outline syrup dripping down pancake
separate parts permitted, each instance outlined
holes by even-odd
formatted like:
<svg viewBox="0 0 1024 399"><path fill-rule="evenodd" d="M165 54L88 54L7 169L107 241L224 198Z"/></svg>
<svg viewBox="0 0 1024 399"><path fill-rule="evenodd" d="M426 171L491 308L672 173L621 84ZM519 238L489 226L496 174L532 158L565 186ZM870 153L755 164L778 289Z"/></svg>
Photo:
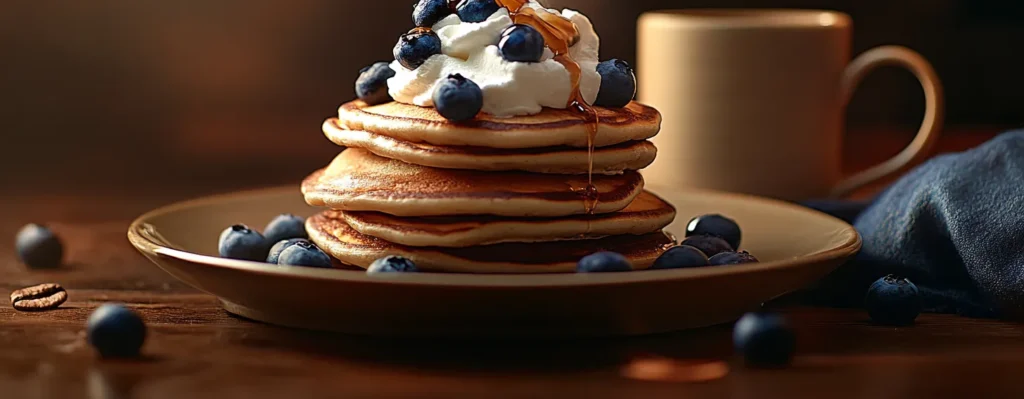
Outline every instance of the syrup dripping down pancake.
<svg viewBox="0 0 1024 399"><path fill-rule="evenodd" d="M441 146L425 143L416 143L368 132L349 130L342 126L337 119L328 119L323 126L324 134L333 142L341 146L363 148L377 155L409 163L438 168L492 171L511 171L515 170L541 173L564 174L586 174L588 170L587 149L567 146L526 149L507 149L466 146ZM623 143L595 149L593 156L593 172L597 174L616 174L626 170L637 170L645 168L653 162L657 154L657 148L649 141L629 141Z"/></svg>
<svg viewBox="0 0 1024 399"><path fill-rule="evenodd" d="M488 172L431 168L380 157L362 149L350 148L345 150L325 169L313 173L303 182L302 191L306 201L310 205L348 211L377 211L399 216L492 215L515 217L557 217L588 213L586 197L575 188L586 185L587 176L542 174L519 172ZM593 211L597 214L615 212L627 207L643 190L643 180L638 172L627 171L620 175L595 175L593 181L599 193L599 200Z"/></svg>
<svg viewBox="0 0 1024 399"><path fill-rule="evenodd" d="M672 222L676 213L673 207L653 194L645 191L623 210L618 212L598 215L578 215L560 218L515 218L483 216L398 217L378 212L362 212L340 211L335 214L355 230L362 234L379 238L398 244L409 246L465 247L510 242L537 242L599 238L617 235L641 235L659 231Z"/></svg>
<svg viewBox="0 0 1024 399"><path fill-rule="evenodd" d="M419 247L405 246L362 234L353 229L343 221L337 211L327 211L308 219L306 226L311 240L328 253L343 263L365 268L375 260L390 255L398 255L411 259L424 271L436 272L521 274L526 273L561 273L574 272L579 258L600 251L612 251L622 254L632 262L634 269L646 269L665 251L674 244L673 240L663 232L640 235L625 235L596 239L534 243L510 243L461 248Z"/></svg>
<svg viewBox="0 0 1024 399"><path fill-rule="evenodd" d="M491 115L481 114L471 121L452 123L443 118L435 109L394 102L371 106L359 100L343 104L338 111L341 125L353 130L370 132L410 142L421 142L445 146L471 146L497 148L530 148L564 146L588 148L589 123L572 110L545 108L540 114L507 118L498 118ZM595 147L604 147L631 141L645 140L656 135L660 129L661 115L653 108L634 102L623 108L610 108L594 107L600 122L593 143Z"/></svg>

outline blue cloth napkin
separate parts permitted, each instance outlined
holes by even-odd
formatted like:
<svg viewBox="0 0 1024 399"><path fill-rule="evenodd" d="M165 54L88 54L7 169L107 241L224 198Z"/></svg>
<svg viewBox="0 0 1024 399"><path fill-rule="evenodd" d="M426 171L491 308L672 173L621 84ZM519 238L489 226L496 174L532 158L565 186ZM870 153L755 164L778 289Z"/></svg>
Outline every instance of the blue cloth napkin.
<svg viewBox="0 0 1024 399"><path fill-rule="evenodd" d="M972 150L936 157L903 177L870 203L814 201L805 205L850 221L863 237L863 249L857 257L812 288L811 299L833 305L859 306L868 285L874 280L887 274L906 276L920 288L926 311L982 317L1024 318L1024 129L1003 134Z"/></svg>

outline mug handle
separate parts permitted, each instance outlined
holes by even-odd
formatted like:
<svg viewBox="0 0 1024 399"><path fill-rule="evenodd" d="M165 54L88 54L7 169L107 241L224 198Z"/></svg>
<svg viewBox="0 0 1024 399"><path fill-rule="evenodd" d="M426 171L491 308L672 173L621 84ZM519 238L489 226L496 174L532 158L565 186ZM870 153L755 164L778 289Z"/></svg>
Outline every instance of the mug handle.
<svg viewBox="0 0 1024 399"><path fill-rule="evenodd" d="M919 163L929 156L930 151L937 142L944 116L944 104L943 89L940 81L931 64L919 54L907 48L899 46L881 46L867 51L853 60L844 72L841 91L843 107L847 105L855 89L867 74L879 67L893 65L904 67L913 73L920 82L924 91L925 103L925 113L921 127L910 145L894 157L880 164L858 173L839 182L829 195L833 198L840 198L863 186L900 172Z"/></svg>

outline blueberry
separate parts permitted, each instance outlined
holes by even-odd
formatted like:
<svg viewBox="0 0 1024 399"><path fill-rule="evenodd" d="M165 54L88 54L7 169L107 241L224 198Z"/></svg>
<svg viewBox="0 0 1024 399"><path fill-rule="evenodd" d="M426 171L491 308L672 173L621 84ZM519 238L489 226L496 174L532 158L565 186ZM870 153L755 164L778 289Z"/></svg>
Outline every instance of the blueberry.
<svg viewBox="0 0 1024 399"><path fill-rule="evenodd" d="M267 243L276 243L283 240L298 238L309 238L305 228L305 219L291 214L282 214L273 219L264 229L263 234Z"/></svg>
<svg viewBox="0 0 1024 399"><path fill-rule="evenodd" d="M665 269L690 268L708 266L708 257L701 251L694 247L686 245L680 245L670 249L657 258L651 269Z"/></svg>
<svg viewBox="0 0 1024 399"><path fill-rule="evenodd" d="M20 260L30 268L55 268L61 265L63 257L63 245L59 238L48 228L37 224L28 224L19 231L16 236L16 251Z"/></svg>
<svg viewBox="0 0 1024 399"><path fill-rule="evenodd" d="M617 59L614 59L602 62L598 65L597 70L601 77L601 83L598 96L594 105L613 108L620 108L624 107L632 101L636 93L636 79L632 68L627 62Z"/></svg>
<svg viewBox="0 0 1024 399"><path fill-rule="evenodd" d="M278 264L282 265L301 266L323 268L333 268L332 258L312 243L306 240L301 240L293 244L284 248L279 257Z"/></svg>
<svg viewBox="0 0 1024 399"><path fill-rule="evenodd" d="M741 230L738 224L733 220L718 214L709 214L696 217L690 220L687 225L686 233L686 237L698 235L709 235L721 238L728 242L731 247L735 249L739 249L741 240Z"/></svg>
<svg viewBox="0 0 1024 399"><path fill-rule="evenodd" d="M507 28L502 32L498 47L500 53L505 60L512 62L521 62L534 63L540 61L544 53L545 43L544 38L541 33L531 26L522 24L516 24Z"/></svg>
<svg viewBox="0 0 1024 399"><path fill-rule="evenodd" d="M414 23L418 27L431 27L444 18L453 13L448 0L419 0L414 7L413 16Z"/></svg>
<svg viewBox="0 0 1024 399"><path fill-rule="evenodd" d="M272 264L278 264L281 253L286 249L291 246L301 241L307 241L306 239L296 238L294 239L282 240L273 245L270 250L266 262Z"/></svg>
<svg viewBox="0 0 1024 399"><path fill-rule="evenodd" d="M441 41L437 34L428 29L420 28L416 28L401 36L398 42L393 49L393 54L396 60L407 69L414 70L427 61L430 57L441 53Z"/></svg>
<svg viewBox="0 0 1024 399"><path fill-rule="evenodd" d="M462 0L457 4L456 11L461 21L466 22L483 22L500 9L500 6L493 0Z"/></svg>
<svg viewBox="0 0 1024 399"><path fill-rule="evenodd" d="M918 287L907 279L889 275L875 281L868 289L864 302L865 307L874 322L884 325L907 325L912 324L921 311L921 302Z"/></svg>
<svg viewBox="0 0 1024 399"><path fill-rule="evenodd" d="M433 94L434 105L439 113L448 120L455 122L465 121L474 118L481 110L483 106L483 94L481 88L475 83L459 74L449 75L446 80L438 85Z"/></svg>
<svg viewBox="0 0 1024 399"><path fill-rule="evenodd" d="M733 341L736 351L742 354L748 364L755 366L784 366L789 364L792 359L795 345L795 335L783 317L779 315L770 313L747 313L735 324L733 332Z"/></svg>
<svg viewBox="0 0 1024 399"><path fill-rule="evenodd" d="M710 236L692 236L685 239L681 244L691 246L698 249L710 258L723 252L729 252L735 250L726 241L718 237Z"/></svg>
<svg viewBox="0 0 1024 399"><path fill-rule="evenodd" d="M598 252L584 257L577 263L577 272L583 273L606 272L623 272L632 271L632 265L623 255L612 252Z"/></svg>
<svg viewBox="0 0 1024 399"><path fill-rule="evenodd" d="M219 243L219 253L221 257L241 260L245 260L261 262L267 258L269 247L266 240L260 233L253 230L242 224L237 224L224 230L220 236Z"/></svg>
<svg viewBox="0 0 1024 399"><path fill-rule="evenodd" d="M419 270L413 261L400 256L389 256L375 260L367 270L367 273L373 274L376 273L410 273L419 272Z"/></svg>
<svg viewBox="0 0 1024 399"><path fill-rule="evenodd" d="M728 265L750 263L757 263L759 260L745 251L735 252L723 252L713 256L709 260L710 265L716 266L723 265Z"/></svg>
<svg viewBox="0 0 1024 399"><path fill-rule="evenodd" d="M356 93L358 98L370 105L374 105L392 101L392 98L388 92L387 80L397 75L387 62L378 62L361 70L355 86Z"/></svg>
<svg viewBox="0 0 1024 399"><path fill-rule="evenodd" d="M90 315L87 321L87 340L99 352L102 357L113 358L125 358L138 356L146 337L146 326L142 319L134 312L120 304L103 304Z"/></svg>

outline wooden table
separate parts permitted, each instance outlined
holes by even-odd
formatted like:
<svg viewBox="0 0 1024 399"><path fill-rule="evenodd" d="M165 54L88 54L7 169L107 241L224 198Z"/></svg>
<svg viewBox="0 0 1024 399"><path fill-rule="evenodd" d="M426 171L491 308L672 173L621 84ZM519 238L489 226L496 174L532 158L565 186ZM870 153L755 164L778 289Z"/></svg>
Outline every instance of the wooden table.
<svg viewBox="0 0 1024 399"><path fill-rule="evenodd" d="M783 370L748 370L731 354L730 325L652 337L557 342L487 342L394 340L297 331L247 321L227 314L212 297L179 283L137 254L124 239L129 220L148 209L195 195L236 188L245 182L217 184L196 183L167 186L140 185L61 193L49 186L8 191L0 201L0 237L12 237L19 226L32 220L48 223L64 237L69 253L68 266L56 271L28 271L14 259L12 239L0 240L0 288L7 291L42 282L58 282L69 288L70 300L57 310L41 313L22 313L0 306L0 398L123 398L406 397L615 397L648 398L710 397L751 398L784 397L836 398L927 397L1019 397L1024 388L1017 380L1024 368L1024 324L924 314L912 328L873 327L862 310L773 305L790 318L798 333L798 353L793 367ZM99 361L84 340L84 320L97 305L110 301L125 302L142 314L150 329L144 359L135 361ZM899 140L881 134L871 142L852 146L852 169L872 163L899 149ZM946 151L969 147L991 137L991 132L950 135L939 150Z"/></svg>

